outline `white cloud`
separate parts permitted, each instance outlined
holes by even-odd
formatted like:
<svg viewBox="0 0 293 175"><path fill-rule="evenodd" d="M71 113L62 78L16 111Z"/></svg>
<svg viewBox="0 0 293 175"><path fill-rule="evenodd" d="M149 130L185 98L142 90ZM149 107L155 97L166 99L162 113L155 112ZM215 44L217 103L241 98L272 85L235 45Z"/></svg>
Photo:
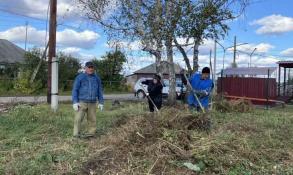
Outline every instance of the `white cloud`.
<svg viewBox="0 0 293 175"><path fill-rule="evenodd" d="M256 49L255 53L266 53L268 52L276 46L274 46L268 43L261 43L259 44L247 44L239 46L237 46L237 49L238 51L247 52L247 54L250 54L256 47L257 51ZM229 48L231 49L227 49L232 52L233 50L233 48Z"/></svg>
<svg viewBox="0 0 293 175"><path fill-rule="evenodd" d="M15 42L20 43L24 43L25 41L26 31L26 27L24 26L18 26L20 27L15 27L1 32L0 30L0 38L6 39ZM27 32L28 33L27 42L34 45L44 45L46 32L43 30L37 30L36 28L29 26Z"/></svg>
<svg viewBox="0 0 293 175"><path fill-rule="evenodd" d="M81 56L80 55L80 53L81 49L76 47L66 47L68 48L61 49L61 53L62 52L69 55L77 57Z"/></svg>
<svg viewBox="0 0 293 175"><path fill-rule="evenodd" d="M280 15L278 15L272 14L274 15L267 16L258 20L253 21L251 24L252 25L258 25L261 27L257 29L256 33L259 34L266 34L270 35L281 34L287 32L293 31L293 18Z"/></svg>
<svg viewBox="0 0 293 175"><path fill-rule="evenodd" d="M201 45L200 45L199 49L199 53L203 55L209 55L211 50L213 53L214 47L214 40L210 40L212 39L208 40L204 40L203 44Z"/></svg>
<svg viewBox="0 0 293 175"><path fill-rule="evenodd" d="M87 30L80 32L75 31L70 29L64 29L66 30L58 31L57 34L57 42L58 46L65 47L75 47L87 49L93 48L95 45L97 40L100 36L96 33L92 31ZM0 31L0 38L6 39L17 43L24 43L25 41L26 26L19 26L7 30L5 31ZM45 41L46 32L43 30L38 30L35 28L29 25L28 30L28 43L37 46L43 46Z"/></svg>
<svg viewBox="0 0 293 175"><path fill-rule="evenodd" d="M64 46L71 47L77 47L89 49L89 48L93 48L96 43L97 40L100 36L96 33L92 31L86 30L82 32L77 32L73 30L69 29L65 29L65 30L57 32L57 43Z"/></svg>
<svg viewBox="0 0 293 175"><path fill-rule="evenodd" d="M280 53L284 56L288 56L293 57L293 48L289 48L285 50Z"/></svg>
<svg viewBox="0 0 293 175"><path fill-rule="evenodd" d="M251 61L251 65L254 67L259 67L270 66L277 67L276 62L280 61L279 60L278 58L271 56L267 56L267 57L255 55L256 56L252 56ZM237 65L240 67L248 67L250 60L250 56L246 54L237 54L236 61ZM225 60L225 67L230 66L231 66L232 60L233 60L233 56L231 55L229 56L227 56ZM228 61L229 60L231 61ZM222 66L221 67L222 69Z"/></svg>
<svg viewBox="0 0 293 175"><path fill-rule="evenodd" d="M47 11L49 0L1 0L0 5L0 6L5 7L6 10L16 13L28 16L33 17L44 19L46 19L47 15ZM57 10L57 14L59 18L74 19L80 17L82 17L82 13L75 0L58 0Z"/></svg>
<svg viewBox="0 0 293 175"><path fill-rule="evenodd" d="M68 48L64 48L57 51L60 51L68 55L72 55L70 56L77 58L81 61L82 64L93 59L94 58L96 58L96 56L91 54L85 53L81 48L71 47L66 47Z"/></svg>

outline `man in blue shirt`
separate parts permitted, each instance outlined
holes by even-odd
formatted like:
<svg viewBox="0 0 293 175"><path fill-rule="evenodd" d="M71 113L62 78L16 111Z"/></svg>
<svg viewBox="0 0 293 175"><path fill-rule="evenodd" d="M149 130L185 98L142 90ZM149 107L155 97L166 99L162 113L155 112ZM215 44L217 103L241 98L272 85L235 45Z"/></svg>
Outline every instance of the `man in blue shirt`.
<svg viewBox="0 0 293 175"><path fill-rule="evenodd" d="M200 102L205 110L208 110L209 102L209 97L212 91L213 87L213 82L210 78L210 70L208 67L204 67L201 73L198 72L193 74L190 78L189 81L192 87L192 91L189 95L187 100L190 108L194 108L198 111L200 110L200 106L194 95L195 94L196 94Z"/></svg>
<svg viewBox="0 0 293 175"><path fill-rule="evenodd" d="M102 112L103 108L103 102L104 104L103 96L103 92L101 83L101 79L95 74L94 64L91 62L87 62L85 65L85 73L80 73L76 78L74 82L72 93L73 108L76 112L74 122L74 126L73 137L80 137L80 128L83 117L87 114L88 127L87 136L94 136L96 129L96 105L97 101L99 102L98 107Z"/></svg>

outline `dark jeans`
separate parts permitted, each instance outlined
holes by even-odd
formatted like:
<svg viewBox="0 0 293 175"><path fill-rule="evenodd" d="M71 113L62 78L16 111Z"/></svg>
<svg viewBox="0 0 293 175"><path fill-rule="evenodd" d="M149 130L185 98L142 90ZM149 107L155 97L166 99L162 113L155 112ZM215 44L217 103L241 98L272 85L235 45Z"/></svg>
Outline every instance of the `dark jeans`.
<svg viewBox="0 0 293 175"><path fill-rule="evenodd" d="M192 111L196 110L197 112L201 112L202 111L200 107L201 106L197 106L193 104L191 104L190 106L189 104L189 109ZM204 110L207 111L208 111L208 107L204 107Z"/></svg>
<svg viewBox="0 0 293 175"><path fill-rule="evenodd" d="M156 106L158 110L161 109L162 105L162 100L154 98L156 99L153 99L152 97L152 99ZM148 99L149 107L150 112L154 112L155 107L154 107L153 103L149 100Z"/></svg>

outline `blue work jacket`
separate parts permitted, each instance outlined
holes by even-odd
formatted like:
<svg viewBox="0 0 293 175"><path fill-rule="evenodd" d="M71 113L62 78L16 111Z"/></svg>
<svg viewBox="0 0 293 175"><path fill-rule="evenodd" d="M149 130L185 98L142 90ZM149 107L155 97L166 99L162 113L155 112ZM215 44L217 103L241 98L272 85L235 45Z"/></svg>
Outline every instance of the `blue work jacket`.
<svg viewBox="0 0 293 175"><path fill-rule="evenodd" d="M199 99L201 103L204 108L208 108L209 101L209 97L212 91L213 87L213 81L209 78L205 80L201 79L201 74L199 73L195 73L190 77L189 81L194 91L195 90L204 90L209 93L208 94L208 95L203 97ZM198 102L197 101L192 92L191 92L188 97L188 104L191 105L195 106L199 106Z"/></svg>
<svg viewBox="0 0 293 175"><path fill-rule="evenodd" d="M83 102L90 103L96 103L97 101L98 100L100 104L103 104L104 103L102 86L101 81L101 80L96 74L92 74L80 73L76 78L74 82L72 93L72 99L73 103Z"/></svg>

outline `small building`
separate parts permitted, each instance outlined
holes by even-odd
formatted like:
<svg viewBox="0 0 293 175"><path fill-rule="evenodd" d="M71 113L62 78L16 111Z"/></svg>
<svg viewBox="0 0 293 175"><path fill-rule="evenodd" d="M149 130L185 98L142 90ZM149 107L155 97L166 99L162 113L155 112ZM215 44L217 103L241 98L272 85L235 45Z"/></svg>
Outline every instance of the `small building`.
<svg viewBox="0 0 293 175"><path fill-rule="evenodd" d="M138 79L142 78L146 78L153 77L153 76L156 72L156 64L154 63L150 65L140 69L136 71L132 74L127 76L126 77L127 84L133 87ZM162 68L163 76L162 78L167 79L169 78L169 74L168 67L169 63L166 61L162 61L161 64ZM180 71L184 68L181 68L178 64L174 64L175 68L175 70L176 78L180 78Z"/></svg>
<svg viewBox="0 0 293 175"><path fill-rule="evenodd" d="M280 98L281 99L285 101L290 101L288 100L293 99L293 76L291 76L291 68L293 68L293 61L280 61L276 63L279 65L278 76L278 95ZM282 74L281 71L283 67L283 82L281 78Z"/></svg>
<svg viewBox="0 0 293 175"><path fill-rule="evenodd" d="M242 98L247 99L251 101L256 104L266 104L277 99L277 85L276 78L272 78L272 74L276 71L277 67L255 67L247 68L242 67L238 68L228 68L222 71L217 83L217 93L222 94L227 98Z"/></svg>
<svg viewBox="0 0 293 175"><path fill-rule="evenodd" d="M13 64L23 62L25 58L25 50L21 48L9 41L4 39L0 39L0 65L4 66L9 64Z"/></svg>
<svg viewBox="0 0 293 175"><path fill-rule="evenodd" d="M24 50L16 45L9 41L4 39L0 39L0 74L1 78L3 76L13 78L11 77L16 77L17 75L18 70L16 68L16 63L20 63L24 61L25 59L25 50Z"/></svg>

